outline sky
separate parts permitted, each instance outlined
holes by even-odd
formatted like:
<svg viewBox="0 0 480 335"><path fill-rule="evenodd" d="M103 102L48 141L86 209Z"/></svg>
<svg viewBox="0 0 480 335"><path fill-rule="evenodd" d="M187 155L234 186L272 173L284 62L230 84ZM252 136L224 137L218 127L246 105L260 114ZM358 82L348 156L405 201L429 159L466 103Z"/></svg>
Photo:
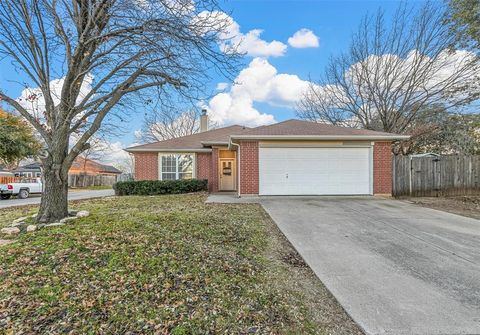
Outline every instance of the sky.
<svg viewBox="0 0 480 335"><path fill-rule="evenodd" d="M239 124L250 126L260 125L295 118L295 104L309 79L317 79L322 72L330 56L334 55L347 48L351 34L355 31L364 15L375 13L380 7L390 13L398 6L399 1L390 0L378 1L363 1L359 0L339 1L308 0L304 1L288 0L233 0L219 3L223 10L232 17L232 36L242 38L244 50L246 54L236 80L240 84L232 87L232 83L217 75L213 76L212 80L206 84L215 94L209 101L205 101L212 119L220 125ZM142 128L143 116L141 112L130 118L123 134L109 139L113 147L112 156L123 155L122 149L136 142L135 132ZM18 97L22 94L22 78L9 63L0 61L0 89L11 96ZM421 3L411 0L410 3Z"/></svg>
<svg viewBox="0 0 480 335"><path fill-rule="evenodd" d="M213 110L213 120L221 124L225 117L224 113L228 113L227 123L238 123L252 126L295 118L294 106L309 79L315 80L323 71L329 57L347 48L351 34L355 31L363 17L374 13L380 8L390 12L396 9L400 1L332 1L310 0L305 1L285 0L238 0L225 2L224 9L239 26L246 45L255 43L248 43L248 32L262 30L258 39L268 44L262 49L267 50L262 54L258 48L254 48L254 53L247 52L244 68L240 70L240 76L234 81L240 83L232 92L229 85L226 90L227 97L221 95L210 100L209 105ZM233 104L216 120L214 115L223 109L217 105L229 103ZM278 48L267 48L274 43L284 44L284 52L278 52ZM317 38L317 44L300 32L308 31L308 36ZM248 112L250 107L256 110L263 118ZM253 101L246 102L245 90ZM266 87L271 87L271 92L264 92ZM297 38L293 37L297 32Z"/></svg>

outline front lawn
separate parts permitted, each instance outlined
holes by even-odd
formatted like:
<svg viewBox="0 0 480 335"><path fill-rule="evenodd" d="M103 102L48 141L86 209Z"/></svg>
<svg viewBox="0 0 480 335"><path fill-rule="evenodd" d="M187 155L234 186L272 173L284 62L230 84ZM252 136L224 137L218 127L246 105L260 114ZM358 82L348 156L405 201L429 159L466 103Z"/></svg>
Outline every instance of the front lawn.
<svg viewBox="0 0 480 335"><path fill-rule="evenodd" d="M30 333L113 334L204 334L211 333L234 334L265 333L288 334L361 334L358 328L298 256L261 207L254 204L231 205L205 204L205 194L145 197L113 197L76 202L71 207L89 210L93 214L67 225L20 235L14 243L0 247L0 328L8 334ZM0 226L6 226L13 218L35 211L31 208L2 209L0 213Z"/></svg>

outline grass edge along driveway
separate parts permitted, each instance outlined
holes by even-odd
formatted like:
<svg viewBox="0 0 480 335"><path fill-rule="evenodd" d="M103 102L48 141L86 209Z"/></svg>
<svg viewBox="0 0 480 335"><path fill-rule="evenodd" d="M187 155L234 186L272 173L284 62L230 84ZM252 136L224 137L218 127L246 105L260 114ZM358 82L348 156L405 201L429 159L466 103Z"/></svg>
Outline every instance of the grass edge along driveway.
<svg viewBox="0 0 480 335"><path fill-rule="evenodd" d="M357 334L362 333L289 244L262 208L255 204L228 205L216 204L205 204L205 194L145 197L113 197L75 202L71 208L90 210L92 215L61 227L43 229L38 232L20 235L15 242L0 248L0 328L7 333L82 333L203 334L212 333L245 334ZM0 226L4 226L16 217L35 212L35 207L1 210L0 215Z"/></svg>

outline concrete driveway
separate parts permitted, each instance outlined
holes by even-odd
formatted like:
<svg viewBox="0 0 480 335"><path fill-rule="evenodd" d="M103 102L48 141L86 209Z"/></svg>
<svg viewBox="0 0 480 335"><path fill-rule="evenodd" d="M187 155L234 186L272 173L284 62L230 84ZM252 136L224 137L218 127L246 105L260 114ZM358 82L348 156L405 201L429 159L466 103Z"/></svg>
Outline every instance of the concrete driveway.
<svg viewBox="0 0 480 335"><path fill-rule="evenodd" d="M271 197L261 198L260 202L315 273L357 323L369 334L480 334L480 221L417 206L402 201L361 197Z"/></svg>

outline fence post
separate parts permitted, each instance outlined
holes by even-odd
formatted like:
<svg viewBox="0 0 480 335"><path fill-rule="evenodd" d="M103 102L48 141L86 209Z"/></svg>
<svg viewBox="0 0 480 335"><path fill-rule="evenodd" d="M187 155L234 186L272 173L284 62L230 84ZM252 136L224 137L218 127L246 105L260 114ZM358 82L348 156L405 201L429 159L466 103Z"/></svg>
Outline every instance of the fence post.
<svg viewBox="0 0 480 335"><path fill-rule="evenodd" d="M413 159L411 155L408 156L409 166L409 170L408 168L409 174L409 195L411 198L412 194L412 168L413 170L412 159Z"/></svg>

